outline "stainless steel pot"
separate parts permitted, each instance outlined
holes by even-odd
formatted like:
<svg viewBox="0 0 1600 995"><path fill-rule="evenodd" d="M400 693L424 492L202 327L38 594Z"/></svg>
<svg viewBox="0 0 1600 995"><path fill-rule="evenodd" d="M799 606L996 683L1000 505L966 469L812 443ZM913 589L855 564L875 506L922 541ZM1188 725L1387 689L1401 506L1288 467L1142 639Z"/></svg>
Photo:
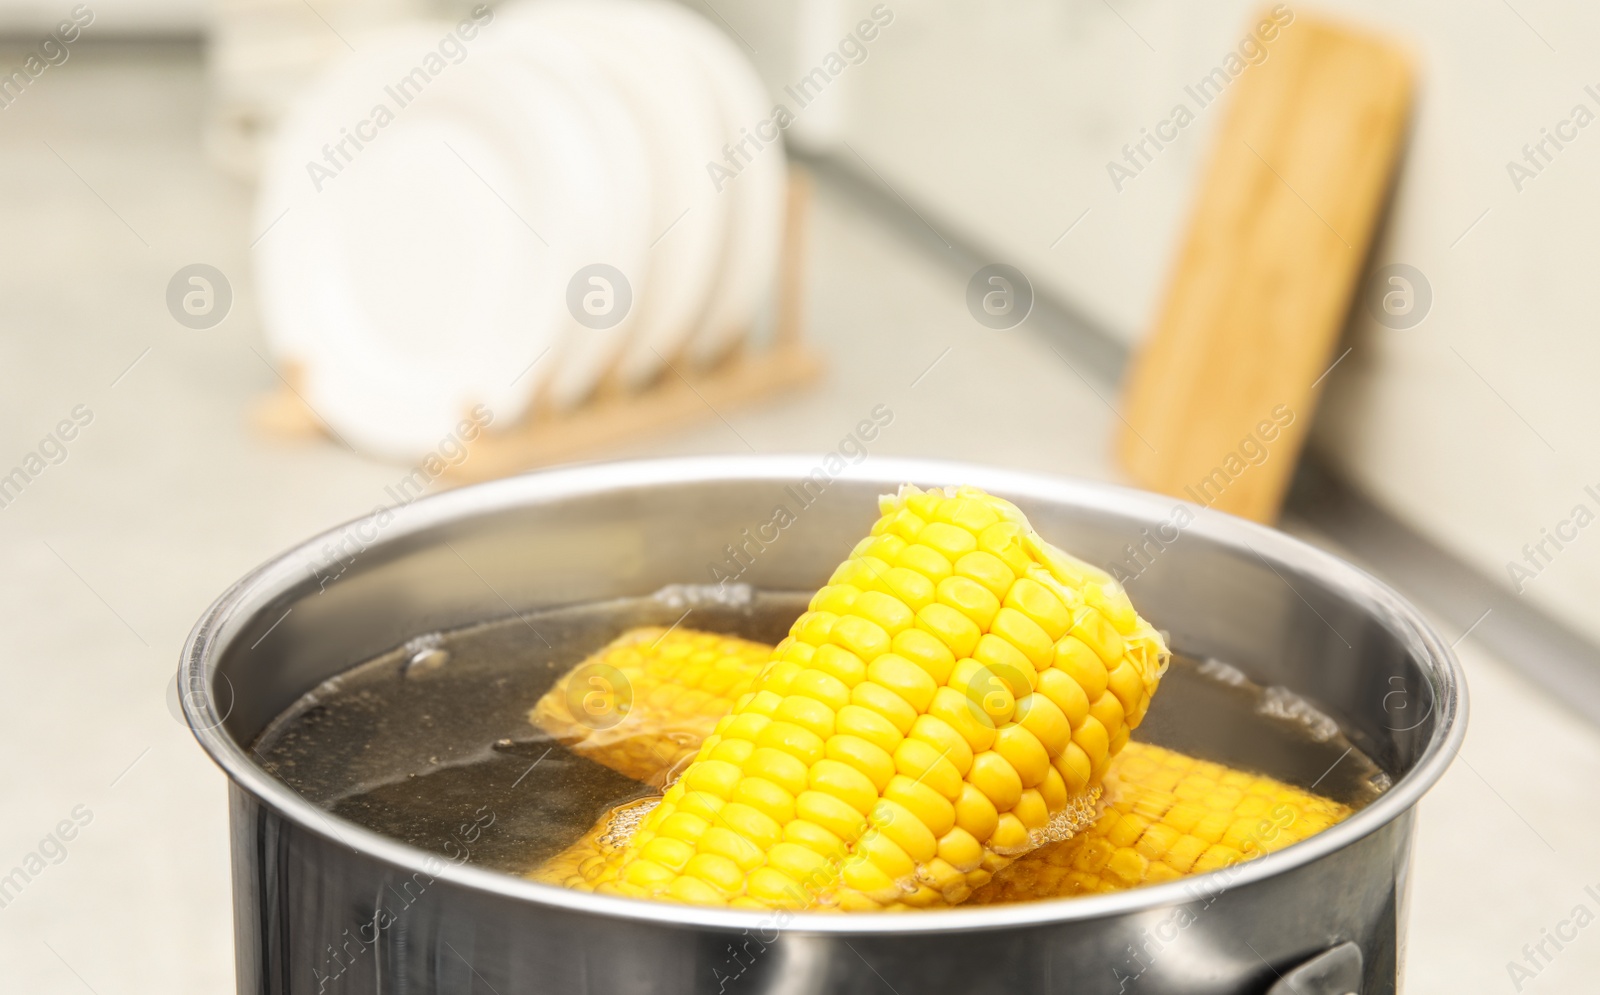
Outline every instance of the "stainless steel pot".
<svg viewBox="0 0 1600 995"><path fill-rule="evenodd" d="M1260 683L1285 686L1318 704L1394 779L1392 790L1345 822L1307 841L1232 869L1124 893L1008 906L873 916L769 915L607 898L542 886L427 854L319 811L260 768L246 747L273 717L324 679L421 634L561 604L652 592L669 583L710 581L708 565L785 504L799 519L757 555L744 580L767 589L815 589L875 517L875 497L903 483L972 483L1016 501L1055 542L1108 567L1175 515L1173 499L1099 485L944 463L874 458L832 479L807 457L669 459L556 470L453 491L350 523L271 560L225 592L198 622L183 653L184 706L197 738L230 778L238 984L240 993L591 993L958 993L1283 992L1312 995L1393 993L1403 939L1415 804L1454 758L1465 729L1464 683L1449 648L1395 592L1338 559L1270 529L1202 510L1130 586L1143 613L1169 632L1177 650L1231 661Z"/></svg>

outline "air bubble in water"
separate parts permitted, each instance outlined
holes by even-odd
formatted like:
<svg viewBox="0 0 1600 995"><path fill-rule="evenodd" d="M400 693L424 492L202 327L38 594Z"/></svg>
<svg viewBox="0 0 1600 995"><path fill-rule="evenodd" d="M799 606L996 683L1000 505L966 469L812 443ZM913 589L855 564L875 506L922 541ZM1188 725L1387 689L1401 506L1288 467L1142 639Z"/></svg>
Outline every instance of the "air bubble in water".
<svg viewBox="0 0 1600 995"><path fill-rule="evenodd" d="M410 639L403 648L407 655L403 670L404 675L409 678L424 676L440 670L449 661L449 652L442 648L442 635L438 633L430 633Z"/></svg>

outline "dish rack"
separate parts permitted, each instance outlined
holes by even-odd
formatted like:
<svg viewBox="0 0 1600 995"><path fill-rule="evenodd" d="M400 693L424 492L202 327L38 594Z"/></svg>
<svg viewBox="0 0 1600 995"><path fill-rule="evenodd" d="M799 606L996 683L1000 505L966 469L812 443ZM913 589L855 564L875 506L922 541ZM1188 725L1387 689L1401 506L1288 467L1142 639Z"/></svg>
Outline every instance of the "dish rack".
<svg viewBox="0 0 1600 995"><path fill-rule="evenodd" d="M507 476L530 469L594 457L621 443L659 435L743 408L815 382L823 372L823 363L805 339L804 320L805 259L812 188L811 178L790 164L785 227L772 294L773 331L767 343L755 347L748 336L714 367L691 371L675 358L655 381L641 389L629 389L610 377L584 402L562 412L540 404L515 423L492 427L466 445L467 456L446 468L440 477L450 483L461 484ZM323 424L302 400L291 369L277 389L260 400L251 415L255 428L264 435L279 440L330 437Z"/></svg>

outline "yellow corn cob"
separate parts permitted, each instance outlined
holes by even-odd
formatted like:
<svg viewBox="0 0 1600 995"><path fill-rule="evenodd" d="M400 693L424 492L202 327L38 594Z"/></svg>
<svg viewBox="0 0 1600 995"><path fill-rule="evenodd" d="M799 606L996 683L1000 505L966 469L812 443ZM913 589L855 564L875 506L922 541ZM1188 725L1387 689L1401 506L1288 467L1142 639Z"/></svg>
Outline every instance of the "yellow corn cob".
<svg viewBox="0 0 1600 995"><path fill-rule="evenodd" d="M1169 655L1158 633L1137 614L1112 578L1043 542L1014 505L971 488L925 491L909 486L881 501L882 516L780 643L753 691L740 699L594 886L598 892L740 907L886 908L960 901L1020 853L1079 828L1107 766L1144 715Z"/></svg>
<svg viewBox="0 0 1600 995"><path fill-rule="evenodd" d="M1350 815L1350 807L1271 779L1147 744L1131 744L1113 763L1104 782L1103 813L1093 826L1071 839L1048 844L998 872L990 883L976 890L966 904L987 904L1115 891L1218 869L1284 848L1333 825Z"/></svg>
<svg viewBox="0 0 1600 995"><path fill-rule="evenodd" d="M660 786L663 778L694 754L738 698L749 691L772 650L767 646L734 637L678 628L642 627L624 633L560 678L529 713L530 721L577 752L637 780Z"/></svg>
<svg viewBox="0 0 1600 995"><path fill-rule="evenodd" d="M1069 840L1047 844L1021 857L973 894L965 904L984 904L1061 897L1134 887L1247 859L1300 841L1350 815L1349 807L1275 781L1150 745L1131 742L1107 767L1101 818ZM746 684L754 680L772 648L685 629L674 630L678 644L721 649L715 667L678 666L667 672L656 658L679 655L656 628L630 630L562 678L529 717L554 736L573 725L563 690L601 661L626 662L628 674L651 673L660 685L678 685L680 694L646 694L628 711L627 724L636 740L658 744L658 749L624 750L621 743L589 753L593 758L642 781L660 784L678 757L691 754L731 704L719 693L729 669L739 673ZM532 880L592 891L654 801L635 802L601 819L585 837L529 874ZM641 659L618 660L617 649L624 647ZM592 748L591 740L582 740L573 748L582 753Z"/></svg>
<svg viewBox="0 0 1600 995"><path fill-rule="evenodd" d="M963 904L996 904L1117 891L1217 869L1284 848L1336 824L1351 813L1347 806L1262 776L1247 773L1148 744L1132 742L1111 762L1105 779L1102 817L1070 839L1043 845L1000 870L989 883L976 889ZM579 841L528 875L535 881L589 891L616 866L626 841L653 801L641 801L609 814ZM924 907L949 906L941 897Z"/></svg>

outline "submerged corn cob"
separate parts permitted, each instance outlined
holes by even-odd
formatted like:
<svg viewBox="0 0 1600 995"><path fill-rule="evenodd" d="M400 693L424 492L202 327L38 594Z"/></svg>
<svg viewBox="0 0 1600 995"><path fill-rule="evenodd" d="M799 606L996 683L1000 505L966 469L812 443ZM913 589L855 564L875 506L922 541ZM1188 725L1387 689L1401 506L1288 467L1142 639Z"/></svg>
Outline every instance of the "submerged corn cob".
<svg viewBox="0 0 1600 995"><path fill-rule="evenodd" d="M583 837L526 875L531 880L590 892L607 869L615 866L622 849L631 838L641 820L657 803L659 799L642 799L619 807L603 815Z"/></svg>
<svg viewBox="0 0 1600 995"><path fill-rule="evenodd" d="M1014 505L971 488L925 492L910 486L881 502L882 516L794 625L755 686L716 726L693 761L594 884L597 892L746 907L886 908L960 901L1016 856L1088 819L1093 789L1143 716L1167 661L1167 648L1110 577L1043 542Z"/></svg>
<svg viewBox="0 0 1600 995"><path fill-rule="evenodd" d="M1287 847L1344 820L1350 807L1276 781L1136 741L1113 759L1106 775L1103 813L1098 820L1070 839L1043 845L1000 870L989 883L976 889L964 904L998 904L1119 891L1219 869ZM627 841L652 801L635 802L603 817L587 835L528 875L535 881L590 891L616 867ZM954 905L941 897L924 907Z"/></svg>
<svg viewBox="0 0 1600 995"><path fill-rule="evenodd" d="M767 646L734 637L678 628L651 627L634 628L606 645L559 679L529 713L530 721L575 751L640 781L660 786L664 777L696 752L737 699L749 691L772 650Z"/></svg>
<svg viewBox="0 0 1600 995"><path fill-rule="evenodd" d="M1349 807L1271 779L1132 741L1110 763L1105 776L1102 814L1093 824L1068 840L1047 844L1017 859L967 899L968 905L1044 899L1120 890L1225 866L1286 847L1346 818ZM638 740L659 744L664 730L687 730L666 749L645 747L631 752L618 743L589 755L647 783L661 783L677 756L694 752L707 732L731 705L717 692L730 669L753 682L772 648L746 642L680 629L682 645L721 647L726 652L712 668L679 665L667 671L656 658L678 656L657 628L630 630L557 683L558 691L598 660L613 659L620 646L642 658L629 667L655 675L661 686L677 686L677 694L652 691L628 712L627 727ZM607 814L579 841L529 874L530 879L589 891L620 858L621 850L655 801L645 799ZM547 731L556 735L572 721L565 707L545 707L544 701L529 717ZM587 739L574 748L584 752Z"/></svg>
<svg viewBox="0 0 1600 995"><path fill-rule="evenodd" d="M1130 744L1106 772L1102 814L1092 827L1070 839L1046 845L997 873L991 882L973 893L967 904L985 904L1116 891L1226 867L1286 847L1336 824L1352 813L1350 807L1271 779L1147 744Z"/></svg>

